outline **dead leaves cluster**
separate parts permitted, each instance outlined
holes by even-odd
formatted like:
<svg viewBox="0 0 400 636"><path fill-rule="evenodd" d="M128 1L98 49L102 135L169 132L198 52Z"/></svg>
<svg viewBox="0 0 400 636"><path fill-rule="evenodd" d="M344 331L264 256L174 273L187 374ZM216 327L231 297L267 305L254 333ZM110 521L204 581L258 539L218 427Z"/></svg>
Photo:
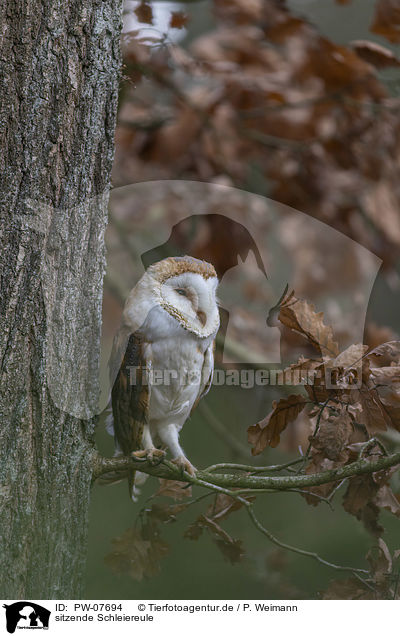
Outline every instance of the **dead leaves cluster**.
<svg viewBox="0 0 400 636"><path fill-rule="evenodd" d="M191 486L177 481L160 479L160 488L154 496L171 498L180 503L166 504L158 501L142 511L137 524L127 530L120 536L112 539L113 549L105 558L106 565L116 574L125 574L140 582L144 578L150 578L160 573L160 560L169 553L169 545L161 538L161 525L176 521L178 515L186 510L188 505L184 500L191 497Z"/></svg>
<svg viewBox="0 0 400 636"><path fill-rule="evenodd" d="M305 338L315 351L316 358L301 358L281 373L286 385L298 385L304 387L304 393L295 393L273 403L273 409L261 422L248 428L248 442L253 445L252 454L258 456L267 446L276 447L279 443L281 434L289 424L294 422L305 408L309 418L310 428L314 428L314 433L310 441L312 447L330 460L345 463L349 458L349 452L343 452L347 446L359 440L362 431L361 439L367 440L377 433L392 428L400 431L400 342L395 341L382 344L368 352L365 344L352 345L340 353L331 327L323 323L323 313L318 313L313 306L306 301L297 299L292 292L282 303L278 318L281 324Z"/></svg>
<svg viewBox="0 0 400 636"><path fill-rule="evenodd" d="M269 197L323 219L366 245L390 264L400 243L400 232L397 211L400 195L397 176L398 144L400 121L398 105L377 75L377 69L399 66L400 61L389 48L368 40L354 41L348 46L338 45L322 35L308 22L290 11L282 1L250 2L239 0L214 0L216 28L195 39L189 50L168 41L165 33L145 39L138 30L124 35L125 76L134 82L124 87L118 128L114 183L118 185L155 178L213 180L223 178L234 186L251 188L255 173L269 185ZM377 0L371 30L393 42L400 41L399 9L396 0ZM143 1L135 10L143 23L153 23L151 2ZM187 25L187 14L173 12L169 27L181 28Z"/></svg>
<svg viewBox="0 0 400 636"><path fill-rule="evenodd" d="M163 540L160 535L157 523L150 521L140 529L133 527L126 530L123 535L112 540L113 548L110 554L105 557L105 562L115 574L126 574L138 581L155 576L160 570L160 562L161 558L167 555L169 551L168 545Z"/></svg>
<svg viewBox="0 0 400 636"><path fill-rule="evenodd" d="M305 474L310 475L349 464L356 460L373 461L387 453L382 443L376 436L390 428L400 431L400 342L393 341L382 344L368 351L365 345L352 345L340 353L332 328L324 323L324 316L305 300L300 300L292 293L282 300L278 315L279 322L306 339L316 352L315 358L302 358L281 373L288 383L293 382L302 392L293 393L273 403L272 410L265 419L248 429L248 438L253 447L253 455L257 455L267 448L279 446L281 435L288 426L295 427L299 417L307 418L310 430L309 445L304 455ZM366 556L370 564L370 578L359 584L351 579L333 583L325 593L325 598L389 598L397 593L393 586L392 557L382 537L384 529L379 522L380 511L385 510L400 518L400 496L392 491L391 479L399 466L370 473L359 474L349 478L343 500L344 510L357 518L374 538L377 547ZM105 561L114 571L129 574L138 580L158 573L160 559L168 553L168 547L161 537L160 525L173 522L194 503L191 488L181 482L161 480L159 490L154 496L158 499L142 511L141 528L133 527L113 541L115 547ZM239 562L245 553L242 541L233 537L222 524L233 513L243 507L244 503L226 494L214 495L212 504L187 527L184 536L194 541L207 533L226 559L233 564ZM301 494L311 506L328 500L339 484L333 482L303 489ZM174 504L159 502L159 497L174 499Z"/></svg>
<svg viewBox="0 0 400 636"><path fill-rule="evenodd" d="M364 345L352 345L340 353L331 327L324 324L322 314L304 300L298 300L292 292L282 303L278 318L282 325L300 334L315 350L316 358L303 358L281 373L285 381L303 388L303 392L289 395L272 404L272 410L262 421L248 428L248 442L253 445L252 452L256 456L269 446L273 448L279 444L281 435L288 426L295 427L301 413L302 423L307 417L311 433L305 457L305 472L310 475L348 464L360 458L370 462L385 454L385 448L374 436L389 429L400 431L400 342L392 341L379 345L370 350ZM392 558L381 536L384 530L379 521L380 510L385 509L400 518L400 495L393 492L390 481L399 466L369 474L356 475L349 479L343 502L344 510L359 519L378 542L377 555L367 555L371 565L371 578L369 587L352 579L333 582L323 598L393 598L394 591L391 578ZM338 486L336 482L307 488L302 493L308 503L315 506L332 494Z"/></svg>
<svg viewBox="0 0 400 636"><path fill-rule="evenodd" d="M195 501L191 499L191 487L187 488L187 484L177 481L160 479L160 487L154 496L156 500L142 510L137 523L133 527L129 528L119 537L112 540L113 549L105 558L105 563L116 574L125 574L140 582L144 578L150 578L160 573L160 560L169 553L169 545L161 538L161 529L162 525L175 522L180 514L186 511ZM186 529L184 537L191 540L198 540L205 530L222 554L224 558L232 564L239 562L245 553L242 541L231 536L221 525L231 514L243 507L243 503L221 493L216 495L204 514L200 514ZM174 499L176 503L172 504L158 497ZM255 497L248 497L247 501L253 501Z"/></svg>
<svg viewBox="0 0 400 636"><path fill-rule="evenodd" d="M348 464L361 457L368 461L384 455L384 448L373 436L390 428L400 431L400 342L394 341L382 344L369 351L365 345L352 345L340 354L331 327L324 324L322 314L304 300L297 300L292 292L282 303L278 318L281 323L305 337L320 356L313 359L301 359L282 373L288 384L296 369L295 384L303 387L303 393L295 393L273 403L272 411L262 421L248 428L248 442L253 445L252 455L260 454L267 446L276 447L280 441L280 436L287 426L296 426L296 421L300 413L308 419L310 431L309 447L305 456L306 474L313 474ZM394 494L390 486L390 479L399 467L351 477L343 501L344 510L358 518L372 535L380 539L383 529L378 520L380 510L384 508L400 518L400 496ZM316 505L333 492L337 484L330 483L308 488L304 494L308 503Z"/></svg>
<svg viewBox="0 0 400 636"><path fill-rule="evenodd" d="M350 578L333 581L323 595L323 599L328 600L392 600L399 599L398 580L398 574L394 573L393 562L399 559L400 551L397 549L392 557L388 548L383 539L379 538L375 546L373 546L367 555L367 559L370 565L370 578L363 582L354 578Z"/></svg>
<svg viewBox="0 0 400 636"><path fill-rule="evenodd" d="M200 515L188 528L185 533L185 537L196 541L202 534L203 530L207 530L218 548L226 559L232 564L239 562L244 555L244 548L241 540L232 538L226 530L221 527L220 523L228 517L233 512L242 508L243 504L239 501L233 499L227 495L223 494L219 494L214 498L214 502L210 505L205 514Z"/></svg>

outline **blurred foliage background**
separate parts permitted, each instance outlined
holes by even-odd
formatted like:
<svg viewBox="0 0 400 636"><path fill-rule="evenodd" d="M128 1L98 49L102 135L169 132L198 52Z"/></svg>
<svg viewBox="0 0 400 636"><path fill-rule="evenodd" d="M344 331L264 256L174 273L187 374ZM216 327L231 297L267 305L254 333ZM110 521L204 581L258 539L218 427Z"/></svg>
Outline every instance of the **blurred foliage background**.
<svg viewBox="0 0 400 636"><path fill-rule="evenodd" d="M191 180L231 186L268 197L312 216L350 237L383 260L369 303L364 342L371 346L397 338L399 306L400 184L400 76L399 72L400 6L397 0L288 0L223 0L177 3L127 0L125 7L122 46L124 59L113 177L114 187L152 180ZM153 478L147 481L138 505L130 504L125 482L109 488L94 486L90 519L86 598L218 599L223 598L321 598L330 581L341 576L306 558L274 547L251 526L243 510L226 520L226 531L242 542L244 556L232 565L207 532L196 541L183 538L186 528L202 510L202 502L190 507L173 523L163 524L161 557L152 577L138 581L127 572L115 573L104 559L112 550L112 540L137 523L141 510L158 487ZM363 567L371 539L364 527L340 506L340 491L332 510L326 505L310 506L296 493L272 493L259 498L256 509L265 526L283 541L316 552L331 562ZM250 393L241 387L215 387L182 431L183 446L194 465L203 467L219 461L255 462L246 439L247 427L265 416L280 393L270 386ZM141 246L135 243L135 228L147 221L137 211L118 205L112 207L107 238L109 264L105 284L103 337L108 348L118 323L123 302L136 277L130 273L141 266ZM280 463L295 456L309 433L299 425L296 431L286 431L279 449L268 449L257 463ZM397 550L398 520L384 511L381 520L390 551ZM345 280L355 273L345 254L337 254L337 280ZM112 440L105 434L102 416L97 437L100 452L112 455ZM175 223L173 201L157 212L161 222ZM246 284L249 298L257 294L257 285ZM399 442L395 436L389 442L394 448Z"/></svg>

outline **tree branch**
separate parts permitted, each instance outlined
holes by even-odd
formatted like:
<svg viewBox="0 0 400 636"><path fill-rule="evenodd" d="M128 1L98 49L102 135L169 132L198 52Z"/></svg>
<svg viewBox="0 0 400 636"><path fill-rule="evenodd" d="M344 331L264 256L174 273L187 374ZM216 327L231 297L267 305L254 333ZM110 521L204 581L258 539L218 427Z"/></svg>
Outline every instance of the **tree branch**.
<svg viewBox="0 0 400 636"><path fill-rule="evenodd" d="M368 474L400 464L400 452L372 461L365 459L360 459L348 465L314 474L306 475L272 476L225 474L210 472L199 470L194 477L180 470L176 465L164 458L159 465L152 465L146 460L122 456L110 458L103 457L95 451L92 458L93 480L108 472L119 471L125 471L130 468L135 468L145 473L161 478L180 481L204 486L204 482L223 488L244 488L256 490L262 489L285 490L296 488L304 488L339 481L355 475Z"/></svg>
<svg viewBox="0 0 400 636"><path fill-rule="evenodd" d="M157 465L152 465L145 459L123 457L105 458L94 450L92 461L94 479L106 473L135 467L148 474L161 478L181 481L204 487L213 492L225 494L242 503L256 528L273 543L284 549L313 559L324 565L337 570L348 571L355 575L368 574L367 570L335 564L325 560L316 553L292 546L282 542L263 526L254 513L253 502L245 497L238 491L228 489L244 486L251 480L251 485L247 487L254 492L264 490L266 483L272 491L293 489L293 485L317 485L316 478L319 478L318 483L326 483L330 481L339 481L338 488L342 484L344 478L352 475L379 470L400 463L400 453L371 462L364 460L359 460L344 468L328 471L314 475L298 475L286 477L258 477L250 476L214 474L206 471L197 471L195 476L184 473L173 463L164 459ZM271 466L272 471L279 466ZM288 464L284 464L280 467L286 468ZM232 465L237 468L241 465Z"/></svg>

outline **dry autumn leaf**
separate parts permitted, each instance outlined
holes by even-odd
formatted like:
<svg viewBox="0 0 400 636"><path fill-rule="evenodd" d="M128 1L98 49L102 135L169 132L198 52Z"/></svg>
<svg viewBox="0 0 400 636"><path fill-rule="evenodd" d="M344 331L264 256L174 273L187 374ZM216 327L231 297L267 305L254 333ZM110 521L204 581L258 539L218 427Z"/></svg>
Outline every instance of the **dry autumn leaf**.
<svg viewBox="0 0 400 636"><path fill-rule="evenodd" d="M321 418L319 429L316 435L311 441L312 447L323 453L325 457L334 461L336 465L344 464L348 460L349 452L345 449L350 442L354 429L350 415L343 408L333 415L329 415L326 419Z"/></svg>
<svg viewBox="0 0 400 636"><path fill-rule="evenodd" d="M157 497L158 496L163 496L170 497L177 501L191 496L192 492L192 487L186 483L174 480L168 480L159 478L160 484L159 490L155 493Z"/></svg>
<svg viewBox="0 0 400 636"><path fill-rule="evenodd" d="M375 498L375 502L378 507L386 510L398 517L400 517L400 504L399 497L395 495L389 486L384 485L379 489Z"/></svg>
<svg viewBox="0 0 400 636"><path fill-rule="evenodd" d="M277 374L277 384L297 386L298 385L314 384L316 371L322 364L322 360L314 360L301 356L297 363L292 364Z"/></svg>
<svg viewBox="0 0 400 636"><path fill-rule="evenodd" d="M396 67L400 66L400 61L391 50L376 43L365 40L356 40L350 43L353 48L362 59L379 69L391 67Z"/></svg>
<svg viewBox="0 0 400 636"><path fill-rule="evenodd" d="M396 43L400 42L400 6L398 0L378 0L375 7L375 12L372 24L370 28L372 32L383 36L391 42Z"/></svg>
<svg viewBox="0 0 400 636"><path fill-rule="evenodd" d="M331 398L335 397L336 391L336 384L334 388L328 389L326 385L326 378L332 379L331 370L327 370L324 364L319 364L314 371L316 371L313 380L310 384L303 385L308 395L310 400L316 404L321 404L327 402Z"/></svg>
<svg viewBox="0 0 400 636"><path fill-rule="evenodd" d="M221 493L216 496L215 500L209 507L207 511L207 517L215 521L219 522L226 519L231 513L238 510L243 507L244 504L240 501L229 496L223 493ZM248 501L251 501L255 498L251 497L242 497Z"/></svg>
<svg viewBox="0 0 400 636"><path fill-rule="evenodd" d="M209 517L206 515L200 515L195 522L191 524L185 532L185 537L193 540L197 540L205 529L207 529L213 538L217 546L221 551L224 556L229 562L233 564L241 560L244 554L244 550L242 545L242 541L232 538L214 519Z"/></svg>
<svg viewBox="0 0 400 636"><path fill-rule="evenodd" d="M217 546L220 550L223 555L232 565L241 561L245 553L243 546L242 541L238 539L233 539L229 542L218 539L216 539L215 542Z"/></svg>
<svg viewBox="0 0 400 636"><path fill-rule="evenodd" d="M400 405L393 406L393 399L389 397L389 402L384 396L381 399L382 406L390 419L391 424L396 430L400 432Z"/></svg>
<svg viewBox="0 0 400 636"><path fill-rule="evenodd" d="M382 343L369 352L367 356L370 361L372 366L383 367L387 366L391 366L394 364L400 364L400 341L395 340Z"/></svg>
<svg viewBox="0 0 400 636"><path fill-rule="evenodd" d="M336 367L342 367L345 369L351 368L359 366L368 348L367 345L361 344L352 344L346 349L342 352L338 354L336 358L329 362L329 366Z"/></svg>
<svg viewBox="0 0 400 636"><path fill-rule="evenodd" d="M371 378L377 390L383 407L385 411L389 416L392 424L399 431L400 388L400 367L396 365L395 366L387 367L371 368L370 370Z"/></svg>
<svg viewBox="0 0 400 636"><path fill-rule="evenodd" d="M336 483L330 483L304 488L303 496L309 505L317 506L321 501L320 497L328 497L336 487ZM323 453L314 451L312 455L311 460L306 469L306 474L309 475L315 474L326 470L330 470L335 467L335 462L325 457Z"/></svg>
<svg viewBox="0 0 400 636"><path fill-rule="evenodd" d="M188 504L184 503L182 504L168 505L164 505L157 503L153 503L150 509L146 510L146 514L151 518L158 521L165 523L169 523L175 521L178 514L182 512L188 508Z"/></svg>
<svg viewBox="0 0 400 636"><path fill-rule="evenodd" d="M306 337L311 344L324 355L337 356L339 352L338 345L333 339L333 329L323 323L323 312L316 313L314 306L305 300L301 300L291 295L281 304L278 318L282 324Z"/></svg>
<svg viewBox="0 0 400 636"><path fill-rule="evenodd" d="M398 195L395 187L390 178L386 179L382 179L378 182L373 184L365 193L363 198L364 208L366 213L370 219L382 232L391 242L398 246L400 245L400 217L398 213Z"/></svg>
<svg viewBox="0 0 400 636"><path fill-rule="evenodd" d="M388 547L381 537L379 538L376 546L373 546L368 553L366 557L371 566L374 582L383 596L389 591L390 585L390 580L389 576L392 571L392 559Z"/></svg>
<svg viewBox="0 0 400 636"><path fill-rule="evenodd" d="M279 443L281 434L289 423L295 420L306 404L306 399L301 395L295 394L282 399L279 402L273 401L273 410L267 417L255 425L249 427L248 432L248 442L254 445L252 452L253 455L259 455L267 446L276 447Z"/></svg>
<svg viewBox="0 0 400 636"><path fill-rule="evenodd" d="M374 592L360 581L354 578L348 578L346 579L334 580L329 586L323 595L323 600L367 600L375 598Z"/></svg>
<svg viewBox="0 0 400 636"><path fill-rule="evenodd" d="M396 383L400 381L400 366L396 365L395 366L383 367L376 367L370 369L370 373L376 384L383 385L391 385L393 382Z"/></svg>
<svg viewBox="0 0 400 636"><path fill-rule="evenodd" d="M400 507L398 499L392 491L389 482L392 476L398 469L398 466L389 469L378 471L374 473L355 476L350 479L343 501L343 506L346 511L355 516L364 523L367 530L377 537L381 535L383 531L382 527L378 522L380 508L385 509L397 516L400 516ZM366 459L373 460L382 455L382 450L379 445L375 443L368 451Z"/></svg>
<svg viewBox="0 0 400 636"><path fill-rule="evenodd" d="M198 538L202 535L203 531L203 526L199 523L199 519L196 520L196 521L189 525L185 531L184 536L184 537L189 539L192 540L198 540Z"/></svg>
<svg viewBox="0 0 400 636"><path fill-rule="evenodd" d="M145 537L142 532L133 527L125 531L123 535L112 540L113 548L112 552L105 557L105 562L112 570L115 574L127 574L139 582L144 578L153 576L160 571L159 560L168 553L168 545L157 536Z"/></svg>
<svg viewBox="0 0 400 636"><path fill-rule="evenodd" d="M364 425L370 437L373 437L375 433L387 430L387 427L393 425L387 410L382 403L378 391L371 385L363 384L359 390L351 391L351 397L353 401L353 405L358 402L362 407L356 418L359 424Z"/></svg>

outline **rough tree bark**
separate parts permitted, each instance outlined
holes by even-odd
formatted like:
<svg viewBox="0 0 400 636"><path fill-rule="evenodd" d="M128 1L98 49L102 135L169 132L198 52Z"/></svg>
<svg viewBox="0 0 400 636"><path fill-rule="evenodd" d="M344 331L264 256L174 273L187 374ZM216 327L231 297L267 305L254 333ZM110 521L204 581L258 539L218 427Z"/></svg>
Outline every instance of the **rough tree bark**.
<svg viewBox="0 0 400 636"><path fill-rule="evenodd" d="M0 259L0 349L1 371L0 398L0 517L2 598L79 598L82 594L82 576L84 570L91 474L90 462L97 384L97 377L104 261L103 236L107 211L107 193L111 170L120 63L119 38L121 23L121 0L20 0L16 3L0 0L1 26L0 189L1 248Z"/></svg>

